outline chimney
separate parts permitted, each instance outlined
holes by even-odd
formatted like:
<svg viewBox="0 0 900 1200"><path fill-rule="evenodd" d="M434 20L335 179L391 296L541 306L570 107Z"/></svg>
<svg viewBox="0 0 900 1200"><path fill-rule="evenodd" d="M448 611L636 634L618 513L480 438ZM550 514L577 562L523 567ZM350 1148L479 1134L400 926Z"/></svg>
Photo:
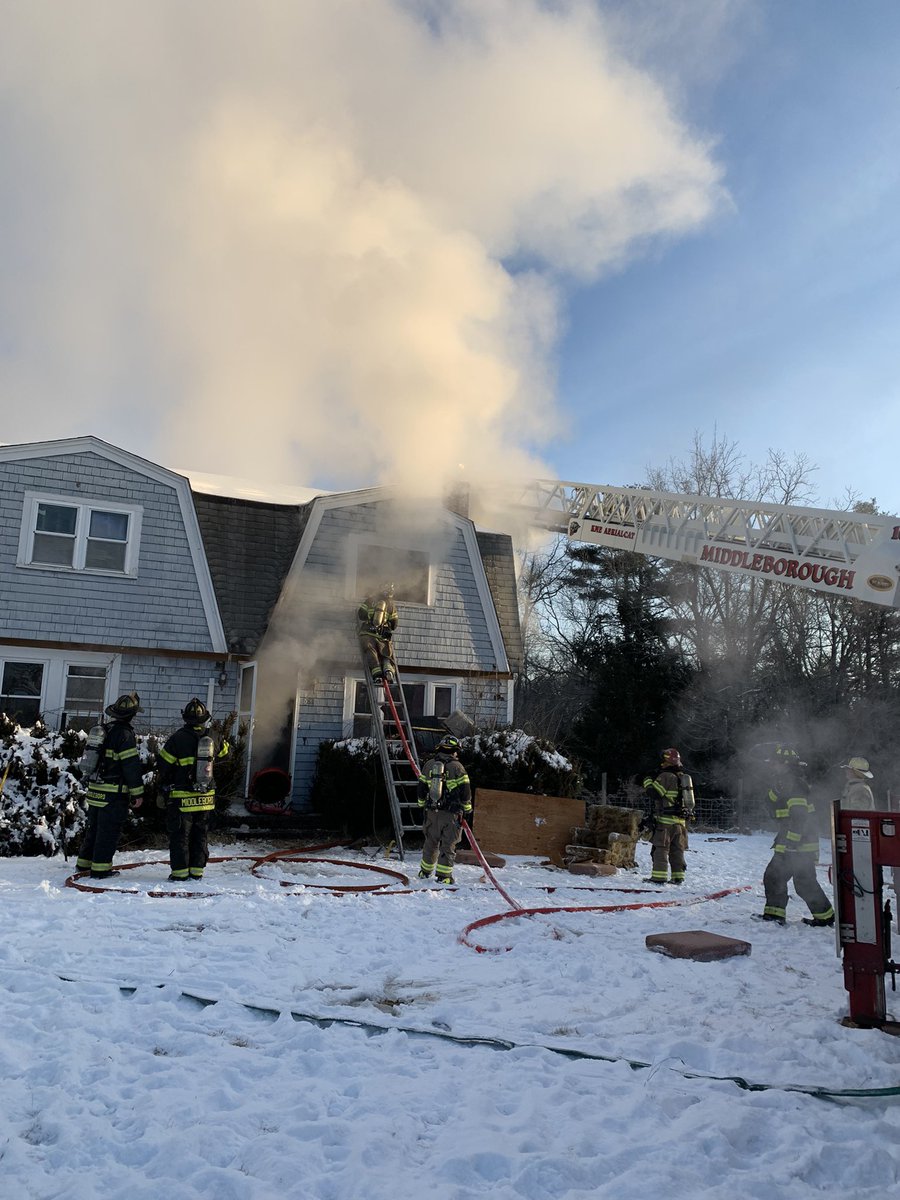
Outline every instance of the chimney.
<svg viewBox="0 0 900 1200"><path fill-rule="evenodd" d="M461 482L450 485L445 492L444 499L444 504L447 509L465 518L469 519L470 497L470 486L468 482Z"/></svg>

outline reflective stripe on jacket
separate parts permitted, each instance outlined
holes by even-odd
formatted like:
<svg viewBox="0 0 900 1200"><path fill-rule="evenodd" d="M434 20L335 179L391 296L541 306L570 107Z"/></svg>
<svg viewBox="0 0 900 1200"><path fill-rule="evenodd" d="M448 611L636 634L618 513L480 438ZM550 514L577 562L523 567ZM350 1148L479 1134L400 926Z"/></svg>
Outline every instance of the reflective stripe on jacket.
<svg viewBox="0 0 900 1200"><path fill-rule="evenodd" d="M806 782L798 778L792 780L785 790L790 793L781 797L773 788L768 791L768 799L772 805L777 826L773 848L776 853L801 852L819 855L819 835L815 808L808 795Z"/></svg>
<svg viewBox="0 0 900 1200"><path fill-rule="evenodd" d="M211 812L215 806L215 781L207 791L200 791L196 785L197 751L199 739L207 734L204 726L197 727L186 725L172 734L158 753L159 786L168 790L169 803L176 804L181 812ZM231 748L226 739L216 751L214 746L214 760L218 761L227 756Z"/></svg>
<svg viewBox="0 0 900 1200"><path fill-rule="evenodd" d="M650 796L658 824L686 825L681 796L681 787L679 774L663 767L656 776L649 776L644 779L643 786Z"/></svg>
<svg viewBox="0 0 900 1200"><path fill-rule="evenodd" d="M396 629L398 622L398 612L392 601L375 601L367 597L359 606L357 611L358 627L358 633L389 639Z"/></svg>
<svg viewBox="0 0 900 1200"><path fill-rule="evenodd" d="M89 806L103 808L113 799L124 797L129 800L143 797L143 770L137 745L136 737L129 721L114 721L107 726L103 750L94 778L87 782L87 802Z"/></svg>
<svg viewBox="0 0 900 1200"><path fill-rule="evenodd" d="M442 810L458 814L467 814L472 812L471 789L470 781L465 768L454 756L439 751L426 762L419 777L417 796L419 807ZM440 802L436 804L430 798L430 771L433 763L440 763L444 764L443 785L443 793Z"/></svg>

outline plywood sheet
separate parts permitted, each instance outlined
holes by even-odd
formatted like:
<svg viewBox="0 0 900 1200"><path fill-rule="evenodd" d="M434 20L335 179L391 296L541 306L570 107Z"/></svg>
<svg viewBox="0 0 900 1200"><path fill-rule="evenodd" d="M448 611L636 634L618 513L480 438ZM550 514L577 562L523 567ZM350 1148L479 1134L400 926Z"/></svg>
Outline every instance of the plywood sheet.
<svg viewBox="0 0 900 1200"><path fill-rule="evenodd" d="M561 865L566 845L570 843L573 828L585 824L585 806L583 801L568 798L477 788L475 800L475 820L473 831L481 849L500 854L545 856Z"/></svg>

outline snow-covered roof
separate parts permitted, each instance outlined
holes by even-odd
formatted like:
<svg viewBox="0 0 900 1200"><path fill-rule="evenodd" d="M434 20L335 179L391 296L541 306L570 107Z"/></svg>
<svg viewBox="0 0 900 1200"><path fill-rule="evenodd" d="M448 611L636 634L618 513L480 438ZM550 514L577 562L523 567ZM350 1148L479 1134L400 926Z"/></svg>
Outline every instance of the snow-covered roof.
<svg viewBox="0 0 900 1200"><path fill-rule="evenodd" d="M269 503L303 505L318 496L332 494L326 490L307 487L284 485L270 482L266 483L245 478L188 469L173 468L177 473L187 477L193 490L200 493Z"/></svg>

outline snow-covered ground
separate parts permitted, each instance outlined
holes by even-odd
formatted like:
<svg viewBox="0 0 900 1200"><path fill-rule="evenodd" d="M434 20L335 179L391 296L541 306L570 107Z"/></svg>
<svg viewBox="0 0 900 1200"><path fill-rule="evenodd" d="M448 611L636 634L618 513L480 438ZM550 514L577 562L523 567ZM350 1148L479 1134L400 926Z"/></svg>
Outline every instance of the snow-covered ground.
<svg viewBox="0 0 900 1200"><path fill-rule="evenodd" d="M518 917L477 929L469 940L496 951L481 954L458 940L471 921L510 908L478 867L457 866L458 889L440 892L334 863L273 863L251 870L251 855L273 850L262 844L217 847L203 883L181 887L192 899L148 894L171 889L163 853L119 855L120 862L141 864L110 881L108 894L83 893L64 885L74 863L54 858L1 860L0 1195L45 1200L394 1200L433 1195L446 1200L547 1200L579 1196L615 1200L790 1200L827 1195L853 1200L894 1195L900 1183L900 1097L829 1098L809 1093L900 1086L900 1039L839 1024L848 1009L832 931L802 926L803 905L792 900L787 928L756 922L771 834L722 840L692 833L687 888L653 889L644 882L650 848L641 844L642 870L591 881L520 858L509 859L496 878L515 900L528 907L682 901L678 906ZM750 940L753 953L710 964L670 958L645 949L647 934L700 929ZM320 851L325 856L415 874L415 856L389 861L373 847L371 857L345 850ZM385 883L388 894L329 891L329 887ZM748 884L751 888L712 902L698 897ZM769 1087L749 1091L729 1076Z"/></svg>

